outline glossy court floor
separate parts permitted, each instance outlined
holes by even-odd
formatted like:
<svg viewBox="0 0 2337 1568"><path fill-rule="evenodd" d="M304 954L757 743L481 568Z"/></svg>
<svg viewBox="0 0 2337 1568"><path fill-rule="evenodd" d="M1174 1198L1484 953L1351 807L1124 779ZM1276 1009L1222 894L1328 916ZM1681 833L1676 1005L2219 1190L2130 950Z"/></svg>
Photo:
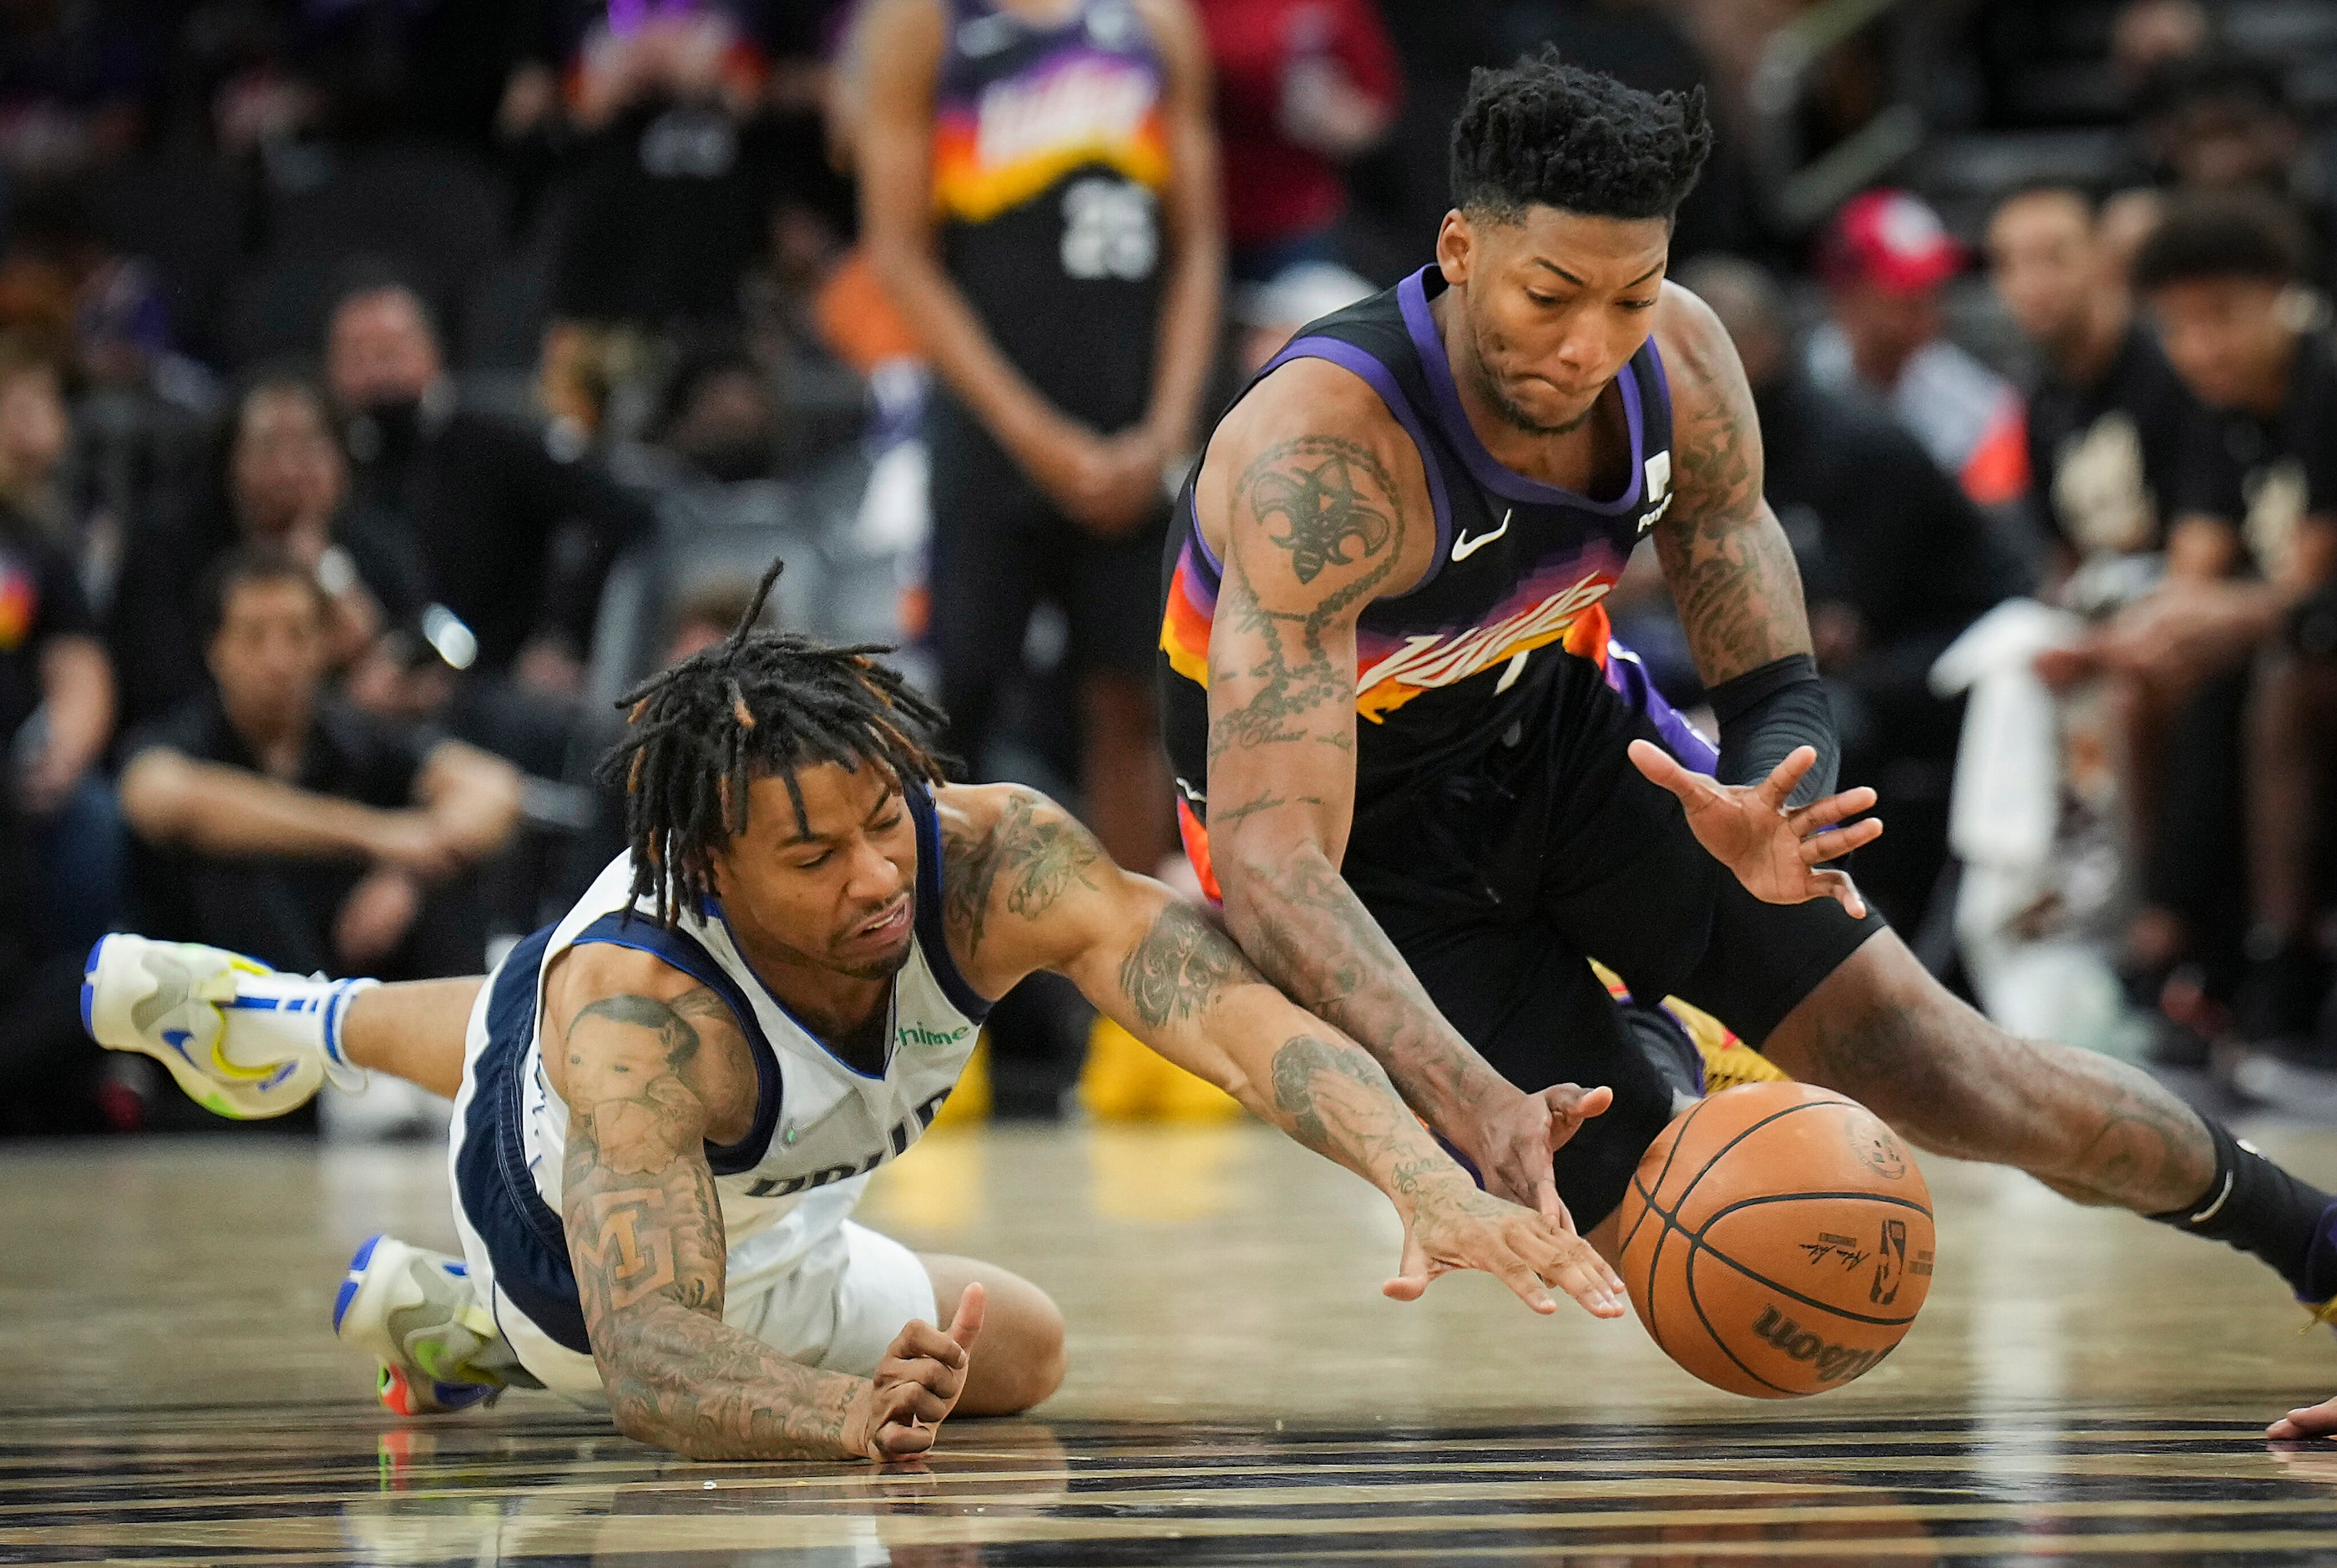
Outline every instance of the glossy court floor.
<svg viewBox="0 0 2337 1568"><path fill-rule="evenodd" d="M1446 1279L1410 1308L1375 1294L1397 1253L1394 1221L1365 1187L1254 1126L966 1132L934 1137L878 1182L863 1216L914 1244L995 1258L1051 1289L1071 1319L1071 1377L1034 1419L952 1425L930 1469L684 1464L536 1395L434 1423L399 1423L370 1402L368 1374L328 1333L329 1301L351 1247L375 1228L447 1245L441 1156L248 1138L0 1150L0 1562L299 1564L551 1563L835 1565L1921 1562L2337 1563L2337 1450L2275 1453L2257 1435L2270 1414L2337 1388L2337 1343L2297 1332L2301 1315L2258 1264L2117 1215L2081 1211L2004 1172L1929 1162L1943 1226L1931 1301L1900 1352L1849 1390L1805 1402L1759 1405L1701 1389L1649 1347L1633 1321L1537 1320L1486 1279ZM2264 1144L2324 1182L2337 1177L2337 1134L2257 1129Z"/></svg>

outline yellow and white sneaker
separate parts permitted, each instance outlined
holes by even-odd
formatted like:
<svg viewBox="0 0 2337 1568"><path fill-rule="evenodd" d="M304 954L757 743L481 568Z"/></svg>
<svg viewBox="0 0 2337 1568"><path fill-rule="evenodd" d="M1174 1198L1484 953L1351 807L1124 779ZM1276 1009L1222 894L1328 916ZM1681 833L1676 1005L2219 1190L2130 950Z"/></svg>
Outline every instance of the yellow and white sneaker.
<svg viewBox="0 0 2337 1568"><path fill-rule="evenodd" d="M494 1400L506 1386L542 1387L521 1364L474 1289L464 1259L417 1248L385 1234L371 1237L359 1248L336 1298L333 1324L336 1336L375 1357L379 1366L376 1392L385 1406L404 1416L441 1414Z"/></svg>
<svg viewBox="0 0 2337 1568"><path fill-rule="evenodd" d="M361 1087L366 1078L339 1052L339 1023L350 997L376 982L287 976L246 956L199 944L157 941L129 934L112 934L95 944L85 965L81 1002L83 1028L107 1049L142 1052L161 1063L191 1098L222 1117L243 1120L279 1116L307 1102L328 1079L345 1088Z"/></svg>

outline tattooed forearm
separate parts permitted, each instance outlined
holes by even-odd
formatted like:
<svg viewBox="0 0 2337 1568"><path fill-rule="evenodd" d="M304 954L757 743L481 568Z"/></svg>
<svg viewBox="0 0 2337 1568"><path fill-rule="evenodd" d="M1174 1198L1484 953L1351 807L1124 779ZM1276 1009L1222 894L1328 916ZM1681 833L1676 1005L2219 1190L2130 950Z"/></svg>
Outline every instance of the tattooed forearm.
<svg viewBox="0 0 2337 1568"><path fill-rule="evenodd" d="M1329 1043L1313 1035L1298 1035L1282 1044L1273 1061L1274 1105L1284 1128L1296 1141L1358 1173L1400 1201L1414 1199L1432 1180L1465 1180L1458 1167L1438 1149L1396 1093L1386 1074L1366 1054L1351 1044Z"/></svg>
<svg viewBox="0 0 2337 1568"><path fill-rule="evenodd" d="M1245 951L1285 994L1363 1044L1411 1105L1444 1133L1465 1144L1474 1136L1477 1111L1515 1092L1444 1019L1377 922L1317 849L1304 847L1268 865L1225 866L1227 922Z"/></svg>
<svg viewBox="0 0 2337 1568"><path fill-rule="evenodd" d="M996 822L984 834L949 832L944 838L944 916L952 931L961 934L969 958L979 949L1002 885L1006 912L1032 921L1042 916L1071 887L1097 887L1089 872L1102 857L1100 845L1085 828L1035 792L1017 789L1008 796Z"/></svg>
<svg viewBox="0 0 2337 1568"><path fill-rule="evenodd" d="M1257 972L1224 935L1188 906L1173 902L1163 908L1142 940L1123 961L1119 971L1119 983L1139 1019L1154 1028L1202 1013L1227 985L1265 983Z"/></svg>
<svg viewBox="0 0 2337 1568"><path fill-rule="evenodd" d="M1706 326L1711 339L1684 342L1676 355L1675 504L1654 532L1657 554L1699 671L1708 685L1720 682L1792 653L1808 653L1810 642L1798 570L1782 528L1765 502L1757 416L1736 358L1716 322Z"/></svg>
<svg viewBox="0 0 2337 1568"><path fill-rule="evenodd" d="M718 1197L702 1150L708 1115L690 1071L702 1048L700 1029L728 1014L711 992L693 992L670 1001L634 994L601 998L580 1009L562 1043L571 1121L563 1164L562 1212L587 1330L616 1424L627 1434L694 1457L846 1457L846 1426L860 1383L803 1367L723 1324L726 1238Z"/></svg>

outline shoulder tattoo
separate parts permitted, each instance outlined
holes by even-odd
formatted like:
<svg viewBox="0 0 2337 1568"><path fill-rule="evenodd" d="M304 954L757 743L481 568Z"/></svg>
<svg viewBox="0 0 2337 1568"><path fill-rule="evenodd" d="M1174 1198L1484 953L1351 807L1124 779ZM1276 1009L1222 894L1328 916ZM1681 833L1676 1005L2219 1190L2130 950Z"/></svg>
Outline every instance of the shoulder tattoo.
<svg viewBox="0 0 2337 1568"><path fill-rule="evenodd" d="M1098 886L1088 873L1103 858L1100 847L1086 828L1036 792L1018 789L1009 795L996 822L984 833L944 830L944 915L950 929L963 936L969 957L977 952L1001 896L1008 914L1031 921L1041 917L1074 885L1092 889Z"/></svg>
<svg viewBox="0 0 2337 1568"><path fill-rule="evenodd" d="M1401 537L1394 481L1374 453L1365 445L1341 437L1313 435L1277 443L1260 455L1243 474L1238 486L1252 513L1267 527L1267 541L1290 554L1293 573L1301 583L1310 583L1329 566L1345 566L1379 554Z"/></svg>

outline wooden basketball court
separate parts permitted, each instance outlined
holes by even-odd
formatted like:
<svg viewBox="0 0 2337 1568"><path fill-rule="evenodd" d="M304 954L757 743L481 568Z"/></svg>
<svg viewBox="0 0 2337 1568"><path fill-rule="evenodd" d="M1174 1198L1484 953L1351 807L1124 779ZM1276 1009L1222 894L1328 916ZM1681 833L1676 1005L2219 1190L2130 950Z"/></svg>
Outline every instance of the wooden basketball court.
<svg viewBox="0 0 2337 1568"><path fill-rule="evenodd" d="M1851 1388L1809 1401L1760 1404L1702 1389L1653 1350L1633 1321L1537 1320L1488 1279L1446 1279L1410 1308L1376 1295L1397 1254L1395 1222L1366 1187L1258 1128L1236 1124L1171 1129L970 1130L936 1135L882 1178L862 1217L914 1245L995 1258L1050 1289L1071 1319L1072 1374L1035 1418L952 1425L931 1467L686 1465L540 1395L512 1395L489 1412L403 1423L371 1402L370 1367L331 1338L329 1306L350 1250L376 1229L449 1247L443 1154L433 1148L335 1149L262 1135L0 1152L0 1562L304 1564L555 1563L874 1565L2007 1561L2315 1563L2337 1563L2337 1451L2273 1452L2260 1427L2288 1405L2337 1390L2337 1351L2258 1263L2117 1215L2080 1210L2003 1171L1926 1161L1941 1226L1931 1300L1901 1350ZM2250 1128L2261 1144L2312 1179L2337 1179L2337 1133Z"/></svg>

